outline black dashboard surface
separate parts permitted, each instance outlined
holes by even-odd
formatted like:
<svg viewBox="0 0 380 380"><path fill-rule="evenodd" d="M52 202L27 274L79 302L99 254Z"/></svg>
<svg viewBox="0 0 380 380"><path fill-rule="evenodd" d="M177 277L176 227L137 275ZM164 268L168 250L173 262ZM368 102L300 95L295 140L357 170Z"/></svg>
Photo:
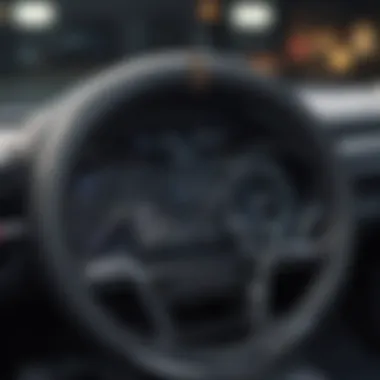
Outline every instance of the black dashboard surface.
<svg viewBox="0 0 380 380"><path fill-rule="evenodd" d="M335 143L337 151L344 161L354 187L353 191L357 198L356 204L358 216L362 219L380 218L380 107L380 87L375 85L365 86L308 86L295 87L296 94L320 122L321 126ZM46 89L41 89L40 100L20 102L10 102L0 104L0 167L6 167L15 145L26 134L27 120L46 106Z"/></svg>
<svg viewBox="0 0 380 380"><path fill-rule="evenodd" d="M292 86L295 93L305 105L316 117L322 121L322 126L332 132L339 129L361 133L367 130L377 129L380 122L380 83L378 84L357 86L328 86L308 85ZM15 128L20 128L28 117L43 107L47 100L51 100L51 97L75 83L74 79L63 82L30 83L14 84L0 90L0 98L4 98L0 104L0 132Z"/></svg>

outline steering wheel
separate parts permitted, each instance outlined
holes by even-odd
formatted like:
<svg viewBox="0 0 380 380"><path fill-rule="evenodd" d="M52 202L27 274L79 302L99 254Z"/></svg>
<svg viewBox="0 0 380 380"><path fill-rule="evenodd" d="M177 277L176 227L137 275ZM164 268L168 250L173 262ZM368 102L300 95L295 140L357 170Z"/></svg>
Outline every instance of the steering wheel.
<svg viewBox="0 0 380 380"><path fill-rule="evenodd" d="M122 64L85 83L62 100L50 117L51 123L35 155L31 179L31 198L32 214L40 247L41 257L53 286L67 310L105 348L127 363L131 363L150 374L169 379L186 380L260 379L293 348L305 340L334 301L347 273L350 260L350 244L353 226L350 207L350 194L340 166L331 146L322 136L314 121L289 94L268 81L257 76L240 61L205 53L175 52L141 58ZM162 261L158 256L154 265L135 258L111 259L94 269L103 273L110 271L133 280L157 331L154 340L138 335L131 326L118 324L92 296L83 268L76 259L66 231L67 222L64 208L68 185L78 162L80 154L94 131L101 129L105 115L124 109L127 114L135 101L173 92L183 93L196 91L211 97L221 93L230 94L239 105L245 105L246 116L251 118L252 128L258 115L264 116L266 128L281 141L289 141L295 154L310 164L313 172L315 191L323 205L324 227L318 236L279 240L274 237L265 252L244 257L243 267L253 266L244 290L250 323L254 326L240 340L210 347L191 347L181 341L165 299L157 290L155 264L159 263L164 281L174 288L178 278L189 288L206 286L223 278L228 280L235 262L224 261L223 257L203 257L188 255L181 259L166 258ZM280 261L293 262L299 260L320 263L321 267L304 296L292 311L279 318L274 318L268 310L272 276ZM241 237L249 242L249 234Z"/></svg>

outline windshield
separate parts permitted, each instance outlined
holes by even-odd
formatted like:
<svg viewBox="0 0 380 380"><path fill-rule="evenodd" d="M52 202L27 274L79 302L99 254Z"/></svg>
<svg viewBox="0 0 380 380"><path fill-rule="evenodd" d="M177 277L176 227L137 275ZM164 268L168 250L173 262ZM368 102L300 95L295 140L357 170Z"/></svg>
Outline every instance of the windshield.
<svg viewBox="0 0 380 380"><path fill-rule="evenodd" d="M375 81L379 76L380 3L363 0L301 0L94 0L2 0L0 4L0 96L9 100L13 96L26 98L47 97L82 77L121 59L127 59L142 53L179 47L202 46L244 56L255 70L259 70L262 74L309 82L326 82Z"/></svg>

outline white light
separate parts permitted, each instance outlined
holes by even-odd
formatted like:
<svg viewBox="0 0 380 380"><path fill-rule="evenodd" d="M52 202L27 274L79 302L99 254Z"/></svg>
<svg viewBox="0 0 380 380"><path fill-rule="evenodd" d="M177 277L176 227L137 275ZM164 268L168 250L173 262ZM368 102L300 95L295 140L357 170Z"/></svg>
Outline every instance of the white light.
<svg viewBox="0 0 380 380"><path fill-rule="evenodd" d="M230 20L231 24L237 31L250 32L264 32L272 28L276 21L276 11L272 5L262 1L255 2L250 2L246 1L244 2L238 3L232 7L230 14Z"/></svg>
<svg viewBox="0 0 380 380"><path fill-rule="evenodd" d="M58 17L58 10L55 5L55 4L47 0L22 0L15 3L11 12L11 21L17 28L27 30L41 30L50 28L56 24Z"/></svg>

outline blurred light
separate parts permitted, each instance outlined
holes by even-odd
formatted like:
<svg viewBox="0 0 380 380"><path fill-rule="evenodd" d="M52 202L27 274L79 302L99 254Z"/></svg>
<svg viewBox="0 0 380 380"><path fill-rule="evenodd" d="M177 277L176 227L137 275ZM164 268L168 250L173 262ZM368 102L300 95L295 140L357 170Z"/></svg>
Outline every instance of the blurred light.
<svg viewBox="0 0 380 380"><path fill-rule="evenodd" d="M337 32L332 28L322 28L324 29L315 30L312 34L313 50L318 54L324 53L334 48L338 43Z"/></svg>
<svg viewBox="0 0 380 380"><path fill-rule="evenodd" d="M210 24L218 23L220 18L220 5L219 0L198 0L197 11L197 18L201 21L207 23L212 23Z"/></svg>
<svg viewBox="0 0 380 380"><path fill-rule="evenodd" d="M7 23L8 19L8 8L7 4L3 3L0 3L0 24L2 25L6 23Z"/></svg>
<svg viewBox="0 0 380 380"><path fill-rule="evenodd" d="M299 63L304 62L309 59L311 52L311 45L310 41L308 37L303 35L295 35L290 37L287 43L286 49L289 56L294 62Z"/></svg>
<svg viewBox="0 0 380 380"><path fill-rule="evenodd" d="M15 3L12 8L10 18L15 27L26 30L41 30L50 28L54 26L58 19L58 10L56 6L53 2L46 0L22 0Z"/></svg>
<svg viewBox="0 0 380 380"><path fill-rule="evenodd" d="M333 49L328 55L327 60L328 68L335 74L339 75L343 75L347 74L354 68L355 62L354 57L349 50L343 47Z"/></svg>
<svg viewBox="0 0 380 380"><path fill-rule="evenodd" d="M254 55L249 58L249 62L251 66L254 70L256 70L261 74L271 76L275 76L279 74L279 62L276 56L273 55L269 53L267 54L258 54Z"/></svg>
<svg viewBox="0 0 380 380"><path fill-rule="evenodd" d="M191 71L192 81L191 83L193 87L197 90L202 91L206 89L210 83L211 76L207 69L207 66L200 56L197 56L195 53L191 58L190 65L191 63Z"/></svg>
<svg viewBox="0 0 380 380"><path fill-rule="evenodd" d="M366 22L361 22L353 26L351 33L351 43L352 49L355 54L360 57L367 58L376 53L378 38L377 40L376 32L374 28L370 23Z"/></svg>
<svg viewBox="0 0 380 380"><path fill-rule="evenodd" d="M275 7L268 3L264 3L262 0L257 2L250 2L246 1L235 4L231 9L229 18L231 24L236 30L246 32L265 32L274 27L277 16Z"/></svg>

